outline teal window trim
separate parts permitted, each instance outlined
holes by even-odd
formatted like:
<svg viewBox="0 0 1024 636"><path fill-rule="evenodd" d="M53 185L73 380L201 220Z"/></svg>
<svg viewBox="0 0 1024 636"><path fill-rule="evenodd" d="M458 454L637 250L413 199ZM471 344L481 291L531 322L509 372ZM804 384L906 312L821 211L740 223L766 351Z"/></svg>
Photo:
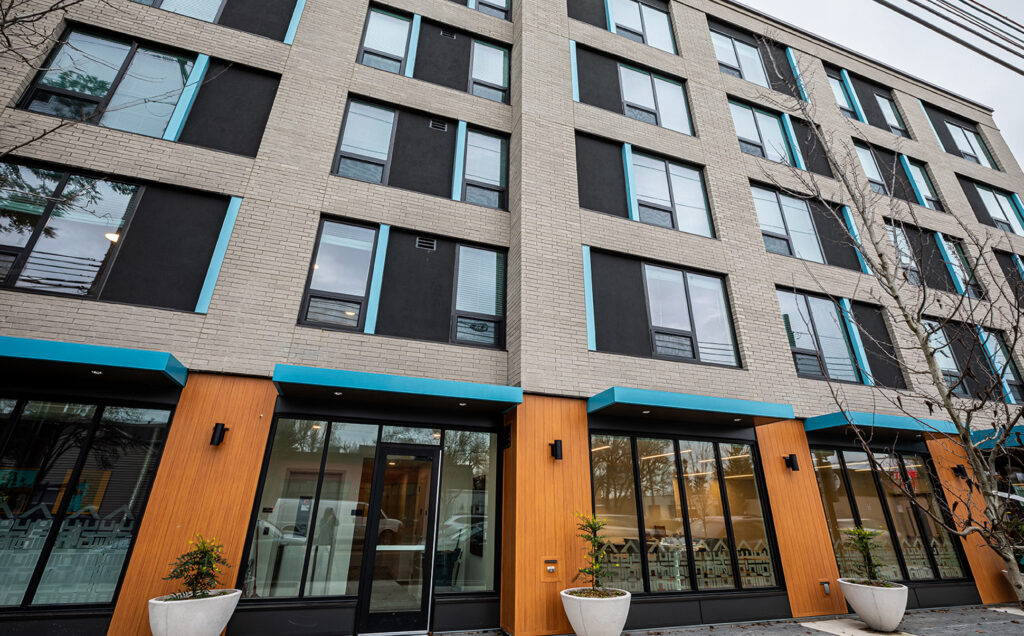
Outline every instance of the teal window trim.
<svg viewBox="0 0 1024 636"><path fill-rule="evenodd" d="M462 196L463 184L465 165L465 152L467 140L467 122L459 120L457 130L457 141L453 174L451 199L455 201L462 201Z"/></svg>
<svg viewBox="0 0 1024 636"><path fill-rule="evenodd" d="M378 230L369 292L367 298L366 314L364 322L364 333L374 334L379 307L382 280L389 236L390 226L382 224Z"/></svg>
<svg viewBox="0 0 1024 636"><path fill-rule="evenodd" d="M232 197L229 203L207 272L195 309L196 313L204 314L208 312L214 289L216 285L226 252L227 247L235 224L242 200L240 197Z"/></svg>
<svg viewBox="0 0 1024 636"><path fill-rule="evenodd" d="M838 302L840 310L857 366L858 372L861 378L862 383L868 386L874 386L875 382L861 337L859 330L853 319L852 312L852 305L850 300L846 298L840 298Z"/></svg>
<svg viewBox="0 0 1024 636"><path fill-rule="evenodd" d="M991 348L993 340L995 346L1003 347L995 333L988 332L978 325L974 325L978 337L983 347L987 364L993 375L999 377L1004 398L1004 401L1008 404L1015 404L1010 388L1004 377L1005 371L1009 369L1009 364L1012 364L1012 359L1004 349L1003 354L1007 361L1007 365L1002 374L997 370L994 351Z"/></svg>
<svg viewBox="0 0 1024 636"><path fill-rule="evenodd" d="M477 0L468 0L467 3L467 7L475 10L477 7Z"/></svg>
<svg viewBox="0 0 1024 636"><path fill-rule="evenodd" d="M811 103L808 93L793 51L792 47L786 46L786 55L792 71L797 82L797 86L802 100L808 103Z"/></svg>
<svg viewBox="0 0 1024 636"><path fill-rule="evenodd" d="M577 58L577 46L575 41L570 40L571 67L572 81L572 94L574 102L579 102L579 84Z"/></svg>
<svg viewBox="0 0 1024 636"><path fill-rule="evenodd" d="M860 264L862 273L872 275L872 271L868 265L862 253L863 247L860 236L849 207L844 205L841 209L845 223L850 234L856 244L855 250Z"/></svg>
<svg viewBox="0 0 1024 636"><path fill-rule="evenodd" d="M613 7L613 0L604 0L604 3L606 15L607 28L610 33L617 33Z"/></svg>
<svg viewBox="0 0 1024 636"><path fill-rule="evenodd" d="M405 77L413 78L414 74L415 65L418 46L418 41L421 24L421 16L418 14L414 14L412 20L410 31L410 37L406 59L404 74Z"/></svg>
<svg viewBox="0 0 1024 636"><path fill-rule="evenodd" d="M638 199L634 182L634 178L632 148L631 144L627 143L623 145L623 152L624 172L626 184L626 193L630 220L639 221Z"/></svg>
<svg viewBox="0 0 1024 636"><path fill-rule="evenodd" d="M583 268L584 284L588 350L592 351L596 351L596 333L594 307L590 246L583 245L582 249L583 255Z"/></svg>
<svg viewBox="0 0 1024 636"><path fill-rule="evenodd" d="M928 122L929 126L937 140L939 140L940 146L942 145L941 139L938 134L936 129L928 113L924 103L919 97L918 101L924 114L925 118Z"/></svg>
<svg viewBox="0 0 1024 636"><path fill-rule="evenodd" d="M852 81L848 72L846 69L841 69L841 77L845 88L856 113L858 120L864 123L868 123L858 96L853 87Z"/></svg>
<svg viewBox="0 0 1024 636"><path fill-rule="evenodd" d="M916 183L911 168L910 163L906 156L902 154L899 154L900 162L908 178L918 204L923 207L928 207L920 188Z"/></svg>
<svg viewBox="0 0 1024 636"><path fill-rule="evenodd" d="M1010 193L1010 198L1021 225L1024 226L1024 204L1018 194L1014 192L1015 193Z"/></svg>
<svg viewBox="0 0 1024 636"><path fill-rule="evenodd" d="M795 131L792 125L791 116L787 113L782 113L781 119L783 124L785 134L787 138L787 144L789 147L789 153L796 169L806 170L806 166L799 146L797 142Z"/></svg>
<svg viewBox="0 0 1024 636"><path fill-rule="evenodd" d="M946 242L943 236L940 232L934 232L934 237L939 249L942 258L946 266L951 279L958 294L963 295L966 291L956 272L952 259L959 258L959 254L952 254L950 246Z"/></svg>
<svg viewBox="0 0 1024 636"><path fill-rule="evenodd" d="M162 137L165 140L178 141L189 113L208 69L210 59L208 55L199 54L196 58L187 80Z"/></svg>
<svg viewBox="0 0 1024 636"><path fill-rule="evenodd" d="M293 44L296 33L305 5L305 0L297 0L286 34L283 41L285 44L289 45Z"/></svg>
<svg viewBox="0 0 1024 636"><path fill-rule="evenodd" d="M102 367L130 369L140 371L153 371L161 373L169 380L181 388L186 384L188 372L186 367L170 353L108 346L0 336L0 357L18 359L29 359L68 364L88 365L93 368Z"/></svg>
<svg viewBox="0 0 1024 636"><path fill-rule="evenodd" d="M1012 254L1013 260L1023 281L1024 279L1024 260L1020 256L1016 254Z"/></svg>

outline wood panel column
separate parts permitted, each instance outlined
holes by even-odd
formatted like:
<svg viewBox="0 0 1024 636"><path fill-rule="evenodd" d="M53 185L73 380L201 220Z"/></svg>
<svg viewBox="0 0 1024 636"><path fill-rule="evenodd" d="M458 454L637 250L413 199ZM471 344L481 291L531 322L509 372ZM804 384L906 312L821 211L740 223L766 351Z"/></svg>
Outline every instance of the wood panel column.
<svg viewBox="0 0 1024 636"><path fill-rule="evenodd" d="M235 585L274 409L277 392L270 379L191 373L178 404L108 632L108 636L135 636L149 634L148 599L177 591L177 583L162 580L170 570L169 564L188 548L188 542L196 531L223 544L230 567L221 580L222 587L231 588ZM218 422L226 423L229 430L220 446L209 445L213 427Z"/></svg>
<svg viewBox="0 0 1024 636"><path fill-rule="evenodd" d="M515 636L531 636L572 633L562 607L559 591L575 585L573 580L584 561L584 544L577 536L575 512L591 513L591 485L586 400L525 395L523 403L505 419L512 427L511 447L505 451L504 462L501 580L501 628ZM549 444L562 439L563 460L552 458ZM555 573L546 572L549 565L555 566Z"/></svg>
<svg viewBox="0 0 1024 636"><path fill-rule="evenodd" d="M839 576L832 543L820 496L803 423L795 419L757 426L756 433L785 582L793 617L847 613L846 603L836 581ZM796 454L799 470L795 471L786 466L784 458L791 454ZM826 596L822 582L828 582L831 593Z"/></svg>
<svg viewBox="0 0 1024 636"><path fill-rule="evenodd" d="M984 541L977 533L961 539L961 543L973 574L974 580L983 603L1016 602L1016 596L1002 572L1005 566L1002 560ZM944 436L930 435L926 442L941 486L950 509L959 501L958 511L953 514L955 520L962 523L966 518L964 502L968 501L967 480L953 475L953 468L963 464L969 478L973 476L973 472L958 441ZM984 503L979 495L971 498L971 516L976 519L985 517Z"/></svg>

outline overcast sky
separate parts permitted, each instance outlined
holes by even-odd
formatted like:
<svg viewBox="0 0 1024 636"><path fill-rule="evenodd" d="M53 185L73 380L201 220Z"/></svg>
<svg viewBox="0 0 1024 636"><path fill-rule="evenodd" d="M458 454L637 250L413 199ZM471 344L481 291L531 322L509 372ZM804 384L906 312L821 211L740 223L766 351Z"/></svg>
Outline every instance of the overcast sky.
<svg viewBox="0 0 1024 636"><path fill-rule="evenodd" d="M995 121L1020 164L1024 164L1024 76L1019 75L904 17L871 0L739 0L739 2L954 92L993 108ZM981 0L985 5L1024 24L1024 0ZM1015 60L1005 52L1001 57L1024 68L1024 60ZM955 31L950 24L930 15L931 20ZM896 3L909 9L914 7L905 1ZM916 13L931 15L917 9Z"/></svg>

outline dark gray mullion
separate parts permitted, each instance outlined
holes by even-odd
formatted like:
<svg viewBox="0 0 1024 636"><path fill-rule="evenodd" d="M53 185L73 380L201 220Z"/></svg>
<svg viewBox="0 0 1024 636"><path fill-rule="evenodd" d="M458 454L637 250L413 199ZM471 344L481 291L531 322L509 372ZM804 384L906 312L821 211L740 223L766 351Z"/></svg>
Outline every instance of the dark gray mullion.
<svg viewBox="0 0 1024 636"><path fill-rule="evenodd" d="M788 224L788 220L786 217L785 211L781 201L781 196L779 192L773 191L776 201L786 234L785 238L789 244L791 255L796 256L794 245L792 240L792 236ZM755 123L756 121L756 115L755 117Z"/></svg>
<svg viewBox="0 0 1024 636"><path fill-rule="evenodd" d="M862 526L862 522L856 500L852 489L852 485L850 481L843 451L839 449L826 449L829 450L834 450L840 464L840 474L847 496L854 522L856 526Z"/></svg>
<svg viewBox="0 0 1024 636"><path fill-rule="evenodd" d="M675 456L674 459L676 466L678 487L679 487L681 511L685 534L685 544L687 552L686 556L688 571L688 579L690 583L690 590L697 590L697 582L691 530L685 484L685 477L682 468L682 464L680 452L679 441L675 439L672 442Z"/></svg>
<svg viewBox="0 0 1024 636"><path fill-rule="evenodd" d="M873 459L873 452L868 456L868 461L874 481L882 510L887 524L892 544L897 557L899 567L904 580L910 580L909 573L903 554L898 535L895 529L895 524L892 517L881 481L877 464Z"/></svg>
<svg viewBox="0 0 1024 636"><path fill-rule="evenodd" d="M831 378L824 356L824 352L819 338L818 331L809 302L808 297L802 294L796 294L803 299L803 305L807 311L807 316L814 341L816 349L815 354L817 355L822 372L825 378ZM836 304L834 301L830 301L835 309ZM846 346L849 348L849 341Z"/></svg>
<svg viewBox="0 0 1024 636"><path fill-rule="evenodd" d="M139 47L137 42L132 41L130 49L124 60L120 69L111 84L106 94L99 104L93 116L96 117L96 123L98 123L120 85L137 52ZM195 62L194 56L192 60L193 66Z"/></svg>
<svg viewBox="0 0 1024 636"><path fill-rule="evenodd" d="M306 547L300 576L298 597L302 598L305 594L305 589L311 552L312 552L313 542L322 487L327 457L330 443L333 421L328 421L324 431L323 449L315 491L306 533ZM367 526L370 526L367 519Z"/></svg>
<svg viewBox="0 0 1024 636"><path fill-rule="evenodd" d="M100 298L113 267L120 249L124 242L124 237L129 231L131 223L145 192L145 186L138 185L136 191L128 204L123 223L119 231L119 239L113 245L108 257L106 258L98 275L92 286L94 291L88 294L87 297Z"/></svg>
<svg viewBox="0 0 1024 636"><path fill-rule="evenodd" d="M689 288L688 272L683 269L682 274L684 288L684 292L690 326L692 346L694 351L694 359L700 362L701 358L698 340L698 335L696 331L696 327Z"/></svg>
<svg viewBox="0 0 1024 636"><path fill-rule="evenodd" d="M727 534L732 562L732 567L734 578L734 587L737 589L742 589L742 585L739 568L737 549L731 517L731 513L729 505L719 442L713 442L716 471L719 481L720 492L722 500L723 519Z"/></svg>
<svg viewBox="0 0 1024 636"><path fill-rule="evenodd" d="M920 539L925 548L926 556L933 573L933 578L937 580L941 578L938 566L926 528L924 521L924 512L913 502L908 502L913 512L914 519L918 529ZM911 483L903 456L897 453L896 458L901 477L909 490ZM915 490L914 497L916 499L917 494ZM925 466L920 467L927 470Z"/></svg>
<svg viewBox="0 0 1024 636"><path fill-rule="evenodd" d="M640 467L637 446L637 439L634 435L629 437L630 441L633 464L634 491L637 516L637 524L639 536L639 547L641 556L643 589L645 593L650 593L649 568L647 549L647 541L643 515L643 496L639 474Z"/></svg>
<svg viewBox="0 0 1024 636"><path fill-rule="evenodd" d="M681 226L678 216L678 211L675 199L675 195L671 175L671 162L664 160L664 164L665 176L667 181L670 199L670 211L674 226L673 228L678 230ZM660 108L659 110L659 127L660 125ZM653 86L653 75L652 77L652 88ZM656 103L657 105L657 99L655 96ZM703 189L703 182L702 184L702 191Z"/></svg>
<svg viewBox="0 0 1024 636"><path fill-rule="evenodd" d="M16 284L28 259L51 216L53 211L71 176L70 172L64 172L55 187L32 233L13 262L8 272L5 286L12 287Z"/></svg>

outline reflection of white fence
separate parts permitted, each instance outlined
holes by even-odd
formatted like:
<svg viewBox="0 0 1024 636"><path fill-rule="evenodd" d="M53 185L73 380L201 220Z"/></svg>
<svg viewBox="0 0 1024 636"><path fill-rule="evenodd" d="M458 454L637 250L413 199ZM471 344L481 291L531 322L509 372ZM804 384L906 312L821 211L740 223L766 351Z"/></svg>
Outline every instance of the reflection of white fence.
<svg viewBox="0 0 1024 636"><path fill-rule="evenodd" d="M647 554L652 592L690 589L690 585L685 540L679 538L672 541L661 541L649 544ZM694 564L699 589L722 589L736 587L728 542L724 539L708 538L694 541ZM604 542L606 553L605 585L635 590L642 589L642 564L638 540L628 539L622 543ZM747 588L768 587L776 585L770 551L764 541L759 540L752 546L742 541L737 547L738 565L743 586Z"/></svg>

